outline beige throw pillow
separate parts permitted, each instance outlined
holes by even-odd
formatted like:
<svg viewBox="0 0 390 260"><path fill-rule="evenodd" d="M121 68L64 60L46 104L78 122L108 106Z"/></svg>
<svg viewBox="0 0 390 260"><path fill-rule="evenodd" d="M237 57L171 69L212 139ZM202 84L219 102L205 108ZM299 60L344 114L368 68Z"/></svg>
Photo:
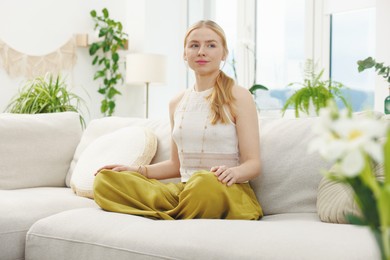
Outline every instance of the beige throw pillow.
<svg viewBox="0 0 390 260"><path fill-rule="evenodd" d="M77 195L89 198L93 198L93 185L95 172L102 166L110 164L139 165L149 164L156 153L157 147L157 137L148 129L144 127L130 126L132 127L125 127L105 135L98 138L88 145L82 153L75 167L71 180L71 186L73 190Z"/></svg>
<svg viewBox="0 0 390 260"><path fill-rule="evenodd" d="M351 214L359 216L361 215L360 209L354 200L352 188L346 184L333 181L330 180L325 177L324 176L319 185L318 191L317 202L317 211L320 219L324 222L345 224L348 223L346 219L346 214ZM376 175L376 178L380 180L384 180L384 168L383 164L377 164L374 170ZM330 172L338 172L338 166L336 165L331 168Z"/></svg>

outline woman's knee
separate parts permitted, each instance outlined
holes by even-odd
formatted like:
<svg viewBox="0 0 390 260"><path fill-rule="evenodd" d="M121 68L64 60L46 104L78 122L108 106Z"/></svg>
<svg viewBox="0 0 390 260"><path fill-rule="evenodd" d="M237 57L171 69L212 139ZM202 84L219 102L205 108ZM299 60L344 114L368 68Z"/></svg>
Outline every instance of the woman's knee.
<svg viewBox="0 0 390 260"><path fill-rule="evenodd" d="M196 185L200 185L204 186L204 185L208 186L218 184L218 182L219 182L217 178L212 172L206 171L198 171L192 175L187 183L195 184Z"/></svg>
<svg viewBox="0 0 390 260"><path fill-rule="evenodd" d="M210 201L214 201L218 200L224 196L220 196L224 191L224 184L218 181L217 177L211 172L206 171L202 171L194 174L187 183L185 189L187 189L191 195L194 200L200 201L205 200Z"/></svg>
<svg viewBox="0 0 390 260"><path fill-rule="evenodd" d="M93 184L93 190L99 190L103 187L104 187L107 182L107 176L109 172L108 170L102 170L95 176Z"/></svg>

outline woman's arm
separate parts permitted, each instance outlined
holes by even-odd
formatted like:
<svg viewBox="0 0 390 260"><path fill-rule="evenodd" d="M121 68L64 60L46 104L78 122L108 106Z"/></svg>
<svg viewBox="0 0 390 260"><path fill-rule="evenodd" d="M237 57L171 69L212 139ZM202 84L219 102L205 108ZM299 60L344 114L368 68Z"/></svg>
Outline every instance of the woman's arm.
<svg viewBox="0 0 390 260"><path fill-rule="evenodd" d="M243 183L260 175L260 149L259 136L258 117L256 107L252 96L248 90L244 88L235 86L232 90L233 94L236 99L236 104L237 114L235 120L238 138L238 142L240 155L240 165L236 167L228 168L224 166L216 166L211 169L221 182L225 183L229 186L235 183Z"/></svg>
<svg viewBox="0 0 390 260"><path fill-rule="evenodd" d="M180 177L180 163L179 161L177 147L175 143L171 137L171 152L170 159L165 161L160 162L155 164L149 165L142 167L135 165L127 166L129 165L106 165L99 169L95 175L103 169L107 169L115 171L129 171L138 172L142 174L146 177L153 179L166 179L171 178ZM177 105L180 101L184 93L182 93L170 101L169 108L171 131L172 132L174 125L174 113Z"/></svg>

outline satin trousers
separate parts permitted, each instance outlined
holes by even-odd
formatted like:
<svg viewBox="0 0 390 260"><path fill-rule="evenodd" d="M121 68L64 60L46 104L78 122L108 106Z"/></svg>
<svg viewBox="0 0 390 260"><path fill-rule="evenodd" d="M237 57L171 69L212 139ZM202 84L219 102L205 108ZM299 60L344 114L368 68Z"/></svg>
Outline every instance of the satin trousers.
<svg viewBox="0 0 390 260"><path fill-rule="evenodd" d="M94 183L94 198L97 204L103 209L107 211L123 213L147 217L153 219L173 220L174 219L193 219L197 218L212 219L231 219L254 220L260 219L263 215L262 210L252 189L248 183L234 184L229 187L219 181L215 175L208 171L201 171L194 173L186 183L164 183L154 179L149 179L136 172L117 172L109 170L102 170L96 177Z"/></svg>

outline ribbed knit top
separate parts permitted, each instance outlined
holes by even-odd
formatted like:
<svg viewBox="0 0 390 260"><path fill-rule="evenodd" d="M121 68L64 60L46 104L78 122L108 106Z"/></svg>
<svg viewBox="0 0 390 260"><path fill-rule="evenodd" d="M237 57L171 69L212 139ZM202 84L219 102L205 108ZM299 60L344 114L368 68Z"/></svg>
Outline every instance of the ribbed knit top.
<svg viewBox="0 0 390 260"><path fill-rule="evenodd" d="M207 98L212 92L213 88L204 91L198 92L191 88L186 90L181 101L179 103L174 114L174 124L172 136L177 146L180 163L181 182L186 182L194 172L202 169L209 170L213 166L225 165L228 167L233 167L239 165L239 160L238 139L235 124L231 121L226 124L219 123L212 125L210 121L210 105Z"/></svg>

